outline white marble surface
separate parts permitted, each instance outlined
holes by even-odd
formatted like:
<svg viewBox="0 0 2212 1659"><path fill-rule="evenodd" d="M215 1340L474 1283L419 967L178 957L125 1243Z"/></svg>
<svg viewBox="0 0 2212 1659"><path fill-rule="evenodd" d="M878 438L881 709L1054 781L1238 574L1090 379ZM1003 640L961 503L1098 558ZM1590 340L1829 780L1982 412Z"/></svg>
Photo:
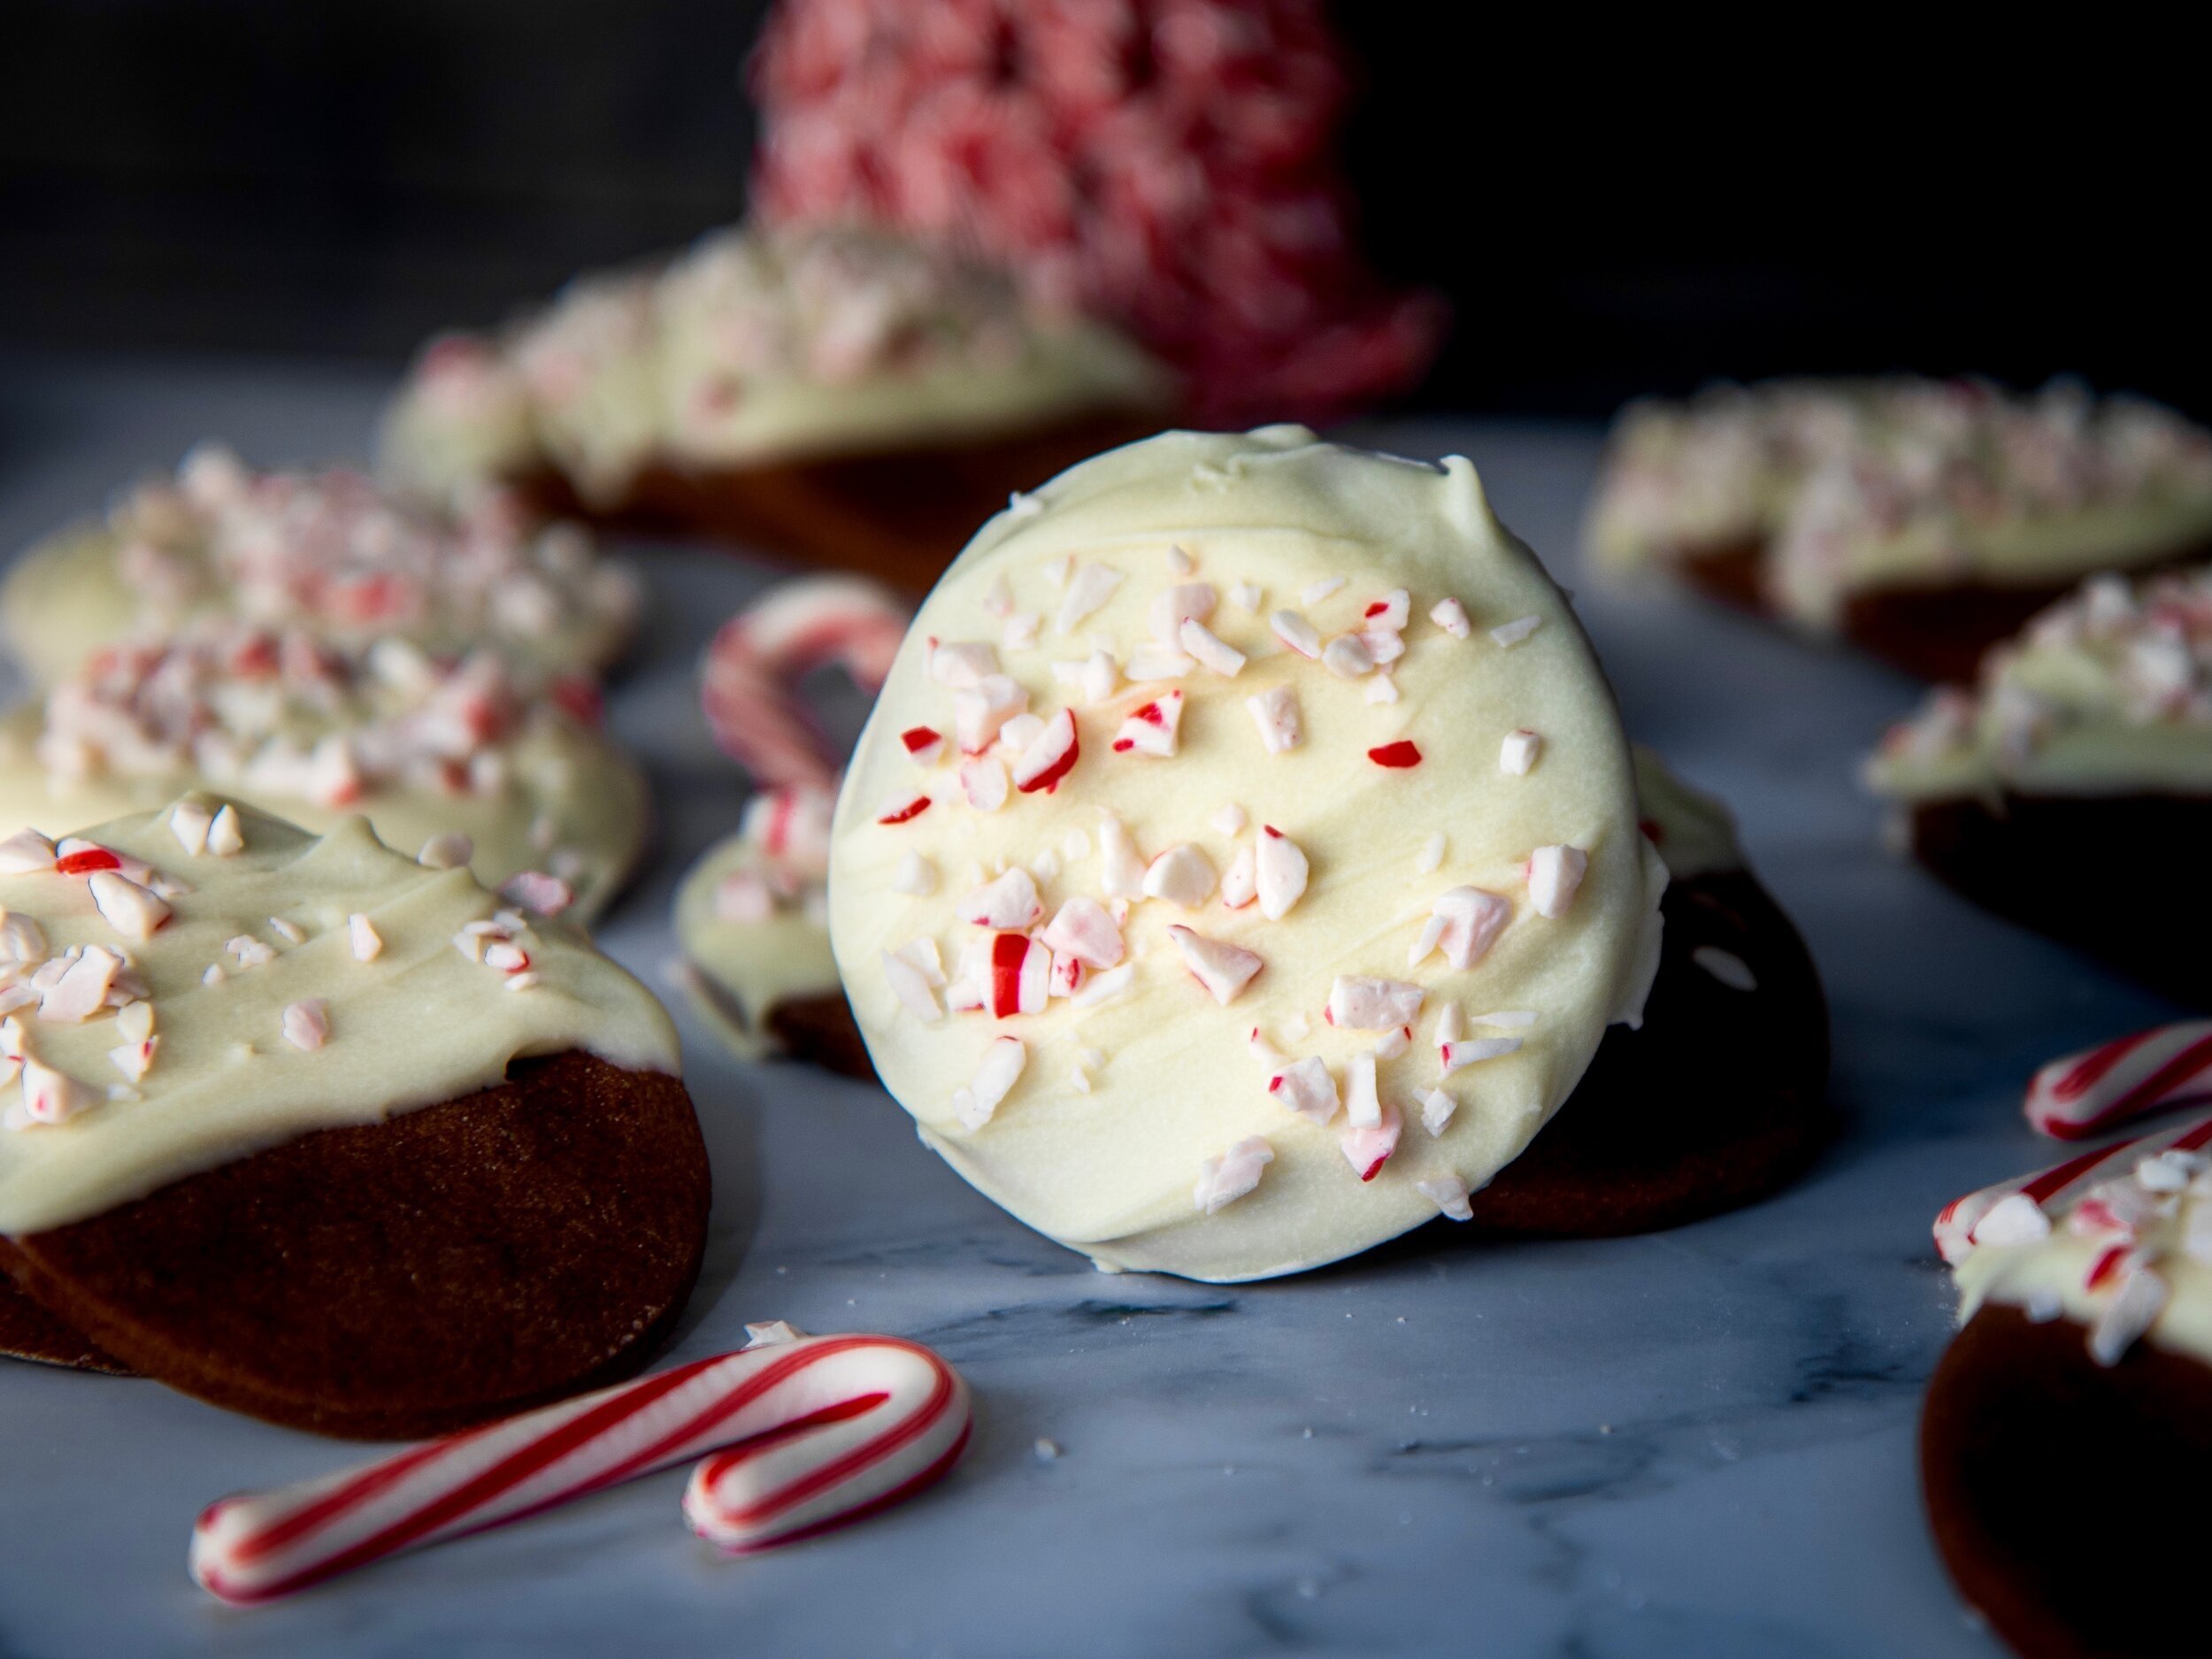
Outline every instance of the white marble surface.
<svg viewBox="0 0 2212 1659"><path fill-rule="evenodd" d="M2165 1012L2065 952L1974 912L1879 853L1875 811L1851 783L1855 754L1913 695L1902 680L1670 595L1589 589L1581 597L1634 730L1738 807L1755 860L1812 941L1833 1000L1846 1138L1801 1187L1761 1208L1660 1236L1590 1244L1479 1245L1439 1225L1359 1261L1292 1281L1225 1289L1148 1277L1108 1278L992 1209L917 1144L905 1117L869 1087L724 1060L685 1013L691 1084L716 1156L715 1246L676 1357L734 1346L748 1318L909 1334L941 1348L976 1387L979 1435L963 1466L933 1494L856 1529L751 1561L720 1560L682 1529L671 1474L501 1532L387 1564L272 1609L235 1613L203 1598L183 1571L191 1517L215 1495L336 1467L354 1451L223 1414L156 1387L0 1363L0 1655L581 1655L624 1651L864 1655L1547 1654L1563 1655L1978 1655L1993 1650L1949 1593L1924 1532L1911 1455L1921 1386L1948 1333L1949 1299L1926 1233L1932 1212L1956 1192L2045 1159L2016 1114L2017 1088L2037 1061ZM361 451L381 385L364 372L0 360L0 546L14 547L216 432L267 463ZM603 930L612 953L654 977L672 949L665 913L684 861L733 822L740 791L695 717L689 666L709 631L762 577L722 556L641 549L657 601L650 652L612 700L614 726L648 758L664 814L659 856ZM1473 455L1502 514L1572 582L1574 523L1595 446L1586 430L1431 423L1386 429L1394 448Z"/></svg>

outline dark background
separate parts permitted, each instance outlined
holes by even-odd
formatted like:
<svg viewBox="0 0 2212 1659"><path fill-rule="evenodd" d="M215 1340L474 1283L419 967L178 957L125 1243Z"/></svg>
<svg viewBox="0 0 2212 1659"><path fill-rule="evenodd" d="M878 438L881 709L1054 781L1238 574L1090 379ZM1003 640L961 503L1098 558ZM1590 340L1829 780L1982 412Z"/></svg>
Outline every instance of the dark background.
<svg viewBox="0 0 2212 1659"><path fill-rule="evenodd" d="M1478 7L1342 0L1339 19L1366 62L1368 90L1347 141L1373 250L1387 271L1446 289L1460 319L1450 349L1417 401L1426 406L1601 415L1630 392L1788 371L1978 370L2024 384L2068 370L2212 414L2212 369L2204 349L2206 145L2192 39L2112 12L2037 21L2024 9L1952 31L1928 14L1801 13L1626 26L1586 11L1525 17ZM674 245L740 212L751 121L738 81L761 0L9 0L0 11L0 347L334 355L398 364L441 323L488 322L576 270Z"/></svg>

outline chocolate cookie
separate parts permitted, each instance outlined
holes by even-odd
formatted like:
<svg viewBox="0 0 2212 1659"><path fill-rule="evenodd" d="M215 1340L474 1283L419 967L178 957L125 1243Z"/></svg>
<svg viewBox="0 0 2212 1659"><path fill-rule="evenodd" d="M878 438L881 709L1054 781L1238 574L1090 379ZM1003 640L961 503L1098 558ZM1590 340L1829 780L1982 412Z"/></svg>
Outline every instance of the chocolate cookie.
<svg viewBox="0 0 2212 1659"><path fill-rule="evenodd" d="M1613 1236L1671 1227L1758 1201L1801 1174L1834 1130L1837 1117L1824 1097L1830 1041L1825 1002L1814 964L1794 927L1758 880L1745 871L1722 871L1677 879L1663 897L1663 959L1639 1029L1613 1026L1574 1093L1527 1149L1469 1200L1476 1224L1496 1231L1556 1237Z"/></svg>
<svg viewBox="0 0 2212 1659"><path fill-rule="evenodd" d="M704 473L657 464L641 471L622 499L609 507L592 507L557 472L535 472L521 486L531 501L546 511L636 534L720 536L808 563L859 571L912 595L925 594L982 522L1006 506L1010 494L1034 488L1073 463L1159 429L1158 418L1103 411L1024 433L887 451L759 464Z"/></svg>
<svg viewBox="0 0 2212 1659"><path fill-rule="evenodd" d="M1907 818L1910 851L1919 863L1965 897L2011 920L2062 941L2178 1000L2200 1006L2212 1002L2212 966L2185 944L2195 928L2212 924L2212 890L2195 874L2212 818L2212 797L2151 795L2039 796L2006 793L1994 799L1939 799L1913 803ZM2147 867L2167 870L2172 877L2153 908L2053 898L2052 872L2096 868L2124 847Z"/></svg>
<svg viewBox="0 0 2212 1659"><path fill-rule="evenodd" d="M1985 651L2017 633L2034 616L2067 596L2077 582L1996 584L1965 582L1939 586L1869 588L1846 596L1839 627L1843 637L1858 649L1918 678L1944 684L1970 682ZM1763 549L1755 541L1701 551L1682 558L1674 567L1699 591L1739 611L1781 620L1761 590ZM2212 543L2200 542L2137 568L2143 572L2180 567L2212 557Z"/></svg>
<svg viewBox="0 0 2212 1659"><path fill-rule="evenodd" d="M130 1365L219 1405L317 1432L365 1438L419 1438L444 1432L618 1379L641 1366L672 1326L700 1268L710 1199L705 1147L682 1083L666 1075L623 1071L580 1051L515 1064L505 1084L375 1125L323 1130L188 1178L89 1220L0 1241L0 1261L37 1305Z"/></svg>
<svg viewBox="0 0 2212 1659"><path fill-rule="evenodd" d="M134 1375L129 1367L99 1349L89 1339L15 1287L12 1280L0 1276L0 1356L73 1369L100 1371L116 1375Z"/></svg>
<svg viewBox="0 0 2212 1659"><path fill-rule="evenodd" d="M2168 1507L2212 1472L2212 1367L2141 1341L2109 1367L2092 1359L2082 1326L2065 1317L2035 1324L2016 1308L1993 1303L1979 1310L1954 1340L1933 1375L1921 1419L1920 1470L1930 1523L1939 1553L1964 1597L2023 1659L2082 1659L2194 1653L2203 1649L2202 1618L2185 1589L2201 1562L2201 1536Z"/></svg>

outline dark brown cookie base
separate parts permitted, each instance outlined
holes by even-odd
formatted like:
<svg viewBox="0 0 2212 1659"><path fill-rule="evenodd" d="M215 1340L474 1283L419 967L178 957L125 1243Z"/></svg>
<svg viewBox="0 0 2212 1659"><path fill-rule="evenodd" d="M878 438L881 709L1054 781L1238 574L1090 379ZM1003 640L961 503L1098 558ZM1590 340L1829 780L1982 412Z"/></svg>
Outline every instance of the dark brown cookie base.
<svg viewBox="0 0 2212 1659"><path fill-rule="evenodd" d="M1553 1237L1617 1236L1671 1227L1751 1203L1781 1188L1809 1166L1836 1126L1824 1094L1830 1049L1826 1004L1810 955L1786 915L1752 874L1729 871L1672 881L1663 902L1663 956L1640 1029L1612 1028L1571 1097L1528 1148L1471 1200L1476 1225L1497 1232ZM1728 988L1692 958L1700 946L1729 951L1750 967L1757 986L1749 993Z"/></svg>
<svg viewBox="0 0 2212 1659"><path fill-rule="evenodd" d="M2212 1367L2139 1341L2115 1367L2099 1367L2088 1356L2085 1327L2066 1318L2036 1325L2014 1308L1990 1305L1977 1313L1954 1340L1932 1377L1921 1418L1920 1467L1929 1518L1939 1553L1963 1596L2024 1659L2108 1659L2114 1655L2171 1656L2208 1651L2202 1611L2186 1589L2202 1566L2203 1540L2187 1504L2212 1472Z"/></svg>
<svg viewBox="0 0 2212 1659"><path fill-rule="evenodd" d="M706 1238L710 1172L700 1130L682 1083L574 1053L516 1064L503 1085L373 1125L324 1130L183 1180L88 1221L0 1242L0 1263L37 1303L127 1365L220 1406L319 1433L408 1440L441 1434L614 1380L638 1369L672 1326L696 1277Z"/></svg>
<svg viewBox="0 0 2212 1659"><path fill-rule="evenodd" d="M2079 578L2052 583L2001 584L1970 582L1924 587L1889 587L1863 590L1846 596L1839 626L1842 637L1859 649L1921 679L1941 683L1970 683L1986 649L2017 634L2032 617L2076 589ZM1691 586L1735 608L1771 618L1777 616L1762 588L1763 549L1753 542L1691 551L1674 565ZM2212 542L2200 542L2127 565L2131 576L2212 558Z"/></svg>
<svg viewBox="0 0 2212 1659"><path fill-rule="evenodd" d="M1961 799L1922 803L1909 810L1909 846L1916 859L1953 889L1993 912L2097 956L2119 971L2182 1002L2212 1006L2212 960L2192 944L2212 922L2212 881L2204 875L2203 852L2212 833L2212 798L2178 795L2047 796L2007 795L1995 801ZM2103 869L2122 848L2130 861L2166 874L2154 904L2115 903L2054 879L2054 872Z"/></svg>
<svg viewBox="0 0 2212 1659"><path fill-rule="evenodd" d="M135 1375L127 1365L107 1355L73 1327L47 1310L0 1274L0 1356L50 1365L124 1376Z"/></svg>
<svg viewBox="0 0 2212 1659"><path fill-rule="evenodd" d="M625 499L606 509L588 504L556 473L535 474L524 488L544 510L619 530L728 538L806 563L856 570L915 596L925 593L986 519L1005 507L1011 492L1034 488L1076 462L1162 429L1163 419L1114 410L1093 413L1025 433L902 450L751 465L704 473L655 465L640 474Z"/></svg>
<svg viewBox="0 0 2212 1659"><path fill-rule="evenodd" d="M864 1082L876 1079L872 1060L844 995L835 992L815 996L787 1000L767 1010L766 1024L780 1046L791 1057Z"/></svg>

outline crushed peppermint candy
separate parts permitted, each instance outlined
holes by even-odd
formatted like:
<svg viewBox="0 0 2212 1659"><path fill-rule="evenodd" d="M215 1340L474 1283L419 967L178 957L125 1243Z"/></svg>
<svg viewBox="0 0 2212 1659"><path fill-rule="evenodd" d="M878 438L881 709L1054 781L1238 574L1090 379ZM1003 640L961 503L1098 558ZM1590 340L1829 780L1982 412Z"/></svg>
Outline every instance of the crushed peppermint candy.
<svg viewBox="0 0 2212 1659"><path fill-rule="evenodd" d="M24 829L0 841L0 875L26 874L47 872L55 869L58 858L55 843L35 830Z"/></svg>
<svg viewBox="0 0 2212 1659"><path fill-rule="evenodd" d="M1456 1222L1465 1222L1472 1219L1469 1189L1463 1180L1455 1173L1448 1173L1416 1180L1414 1186L1417 1191L1435 1202L1443 1216Z"/></svg>
<svg viewBox="0 0 2212 1659"><path fill-rule="evenodd" d="M1532 851L1525 864L1525 879L1532 903L1540 916L1555 919L1564 916L1571 906L1586 872L1587 856L1584 851L1571 846L1544 846Z"/></svg>
<svg viewBox="0 0 2212 1659"><path fill-rule="evenodd" d="M1519 728L1509 733L1502 741L1499 764L1501 772L1508 775L1517 776L1526 775L1533 769L1541 752L1542 738L1536 732L1525 728Z"/></svg>
<svg viewBox="0 0 2212 1659"><path fill-rule="evenodd" d="M1178 754L1179 726L1184 703L1184 693L1178 689L1148 700L1127 712L1110 746L1115 753L1129 753L1170 759Z"/></svg>
<svg viewBox="0 0 2212 1659"><path fill-rule="evenodd" d="M469 864L473 856L473 842L468 835L456 832L448 832L432 837L426 841L417 856L417 862L425 867L435 870L448 870L464 867Z"/></svg>
<svg viewBox="0 0 2212 1659"><path fill-rule="evenodd" d="M1251 951L1202 935L1187 926L1174 924L1167 930L1192 975L1224 1006L1231 1004L1264 965L1262 957Z"/></svg>
<svg viewBox="0 0 2212 1659"><path fill-rule="evenodd" d="M1394 741L1368 749L1368 757L1375 764L1388 769L1409 769L1420 764L1422 757L1420 751L1415 743L1408 740L1399 740Z"/></svg>
<svg viewBox="0 0 2212 1659"><path fill-rule="evenodd" d="M152 891L113 871L96 871L89 877L90 894L101 916L120 933L135 940L147 940L173 917L171 907Z"/></svg>
<svg viewBox="0 0 2212 1659"><path fill-rule="evenodd" d="M1437 602L1429 613L1431 622L1452 637L1462 641L1471 637L1472 626L1468 612L1462 602L1454 597L1446 597Z"/></svg>
<svg viewBox="0 0 2212 1659"><path fill-rule="evenodd" d="M1263 748L1271 754L1282 754L1298 747L1302 740L1302 720L1296 690L1287 686L1279 686L1247 698L1247 706L1258 730Z"/></svg>
<svg viewBox="0 0 2212 1659"><path fill-rule="evenodd" d="M1339 975L1333 982L1324 1013L1329 1023L1340 1029L1383 1031L1414 1023L1417 1018L1425 994L1422 987L1406 982L1371 977Z"/></svg>
<svg viewBox="0 0 2212 1659"><path fill-rule="evenodd" d="M1026 1064L1027 1048L1018 1039L1002 1035L993 1039L968 1086L955 1090L953 1100L955 1113L963 1126L973 1133L987 1124L1019 1079Z"/></svg>
<svg viewBox="0 0 2212 1659"><path fill-rule="evenodd" d="M1527 615L1490 629L1490 636L1500 648L1509 648L1527 638L1537 630L1542 620L1541 616Z"/></svg>
<svg viewBox="0 0 2212 1659"><path fill-rule="evenodd" d="M1441 1072L1446 1076L1468 1064L1503 1056L1517 1051L1523 1047L1524 1039L1516 1038L1490 1038L1453 1041L1440 1045Z"/></svg>
<svg viewBox="0 0 2212 1659"><path fill-rule="evenodd" d="M1214 866L1201 849L1189 843L1180 843L1162 852L1148 865L1142 886L1143 896L1164 900L1185 910L1194 909L1214 893L1217 879Z"/></svg>
<svg viewBox="0 0 2212 1659"><path fill-rule="evenodd" d="M1356 1119L1339 1139L1341 1150L1363 1182L1371 1181L1398 1146L1403 1122L1395 1106L1386 1102L1380 1106L1379 1122L1363 1125Z"/></svg>
<svg viewBox="0 0 2212 1659"><path fill-rule="evenodd" d="M280 1024L283 1038L294 1047L304 1052L322 1048L329 1037L331 1026L326 1004L319 999L297 1000L287 1005L282 1012Z"/></svg>
<svg viewBox="0 0 2212 1659"><path fill-rule="evenodd" d="M1218 1155L1202 1160L1200 1176L1193 1192L1196 1210L1210 1216L1250 1194L1258 1187L1263 1169L1274 1157L1273 1148L1264 1137L1254 1135L1240 1140Z"/></svg>
<svg viewBox="0 0 2212 1659"><path fill-rule="evenodd" d="M350 952L355 960L365 963L373 961L383 950L383 940L367 913L354 912L348 917L348 935Z"/></svg>
<svg viewBox="0 0 2212 1659"><path fill-rule="evenodd" d="M1319 1057L1309 1056L1281 1067L1270 1077L1266 1087L1280 1105L1317 1125L1325 1125L1335 1116L1340 1105L1338 1088L1325 1063Z"/></svg>

